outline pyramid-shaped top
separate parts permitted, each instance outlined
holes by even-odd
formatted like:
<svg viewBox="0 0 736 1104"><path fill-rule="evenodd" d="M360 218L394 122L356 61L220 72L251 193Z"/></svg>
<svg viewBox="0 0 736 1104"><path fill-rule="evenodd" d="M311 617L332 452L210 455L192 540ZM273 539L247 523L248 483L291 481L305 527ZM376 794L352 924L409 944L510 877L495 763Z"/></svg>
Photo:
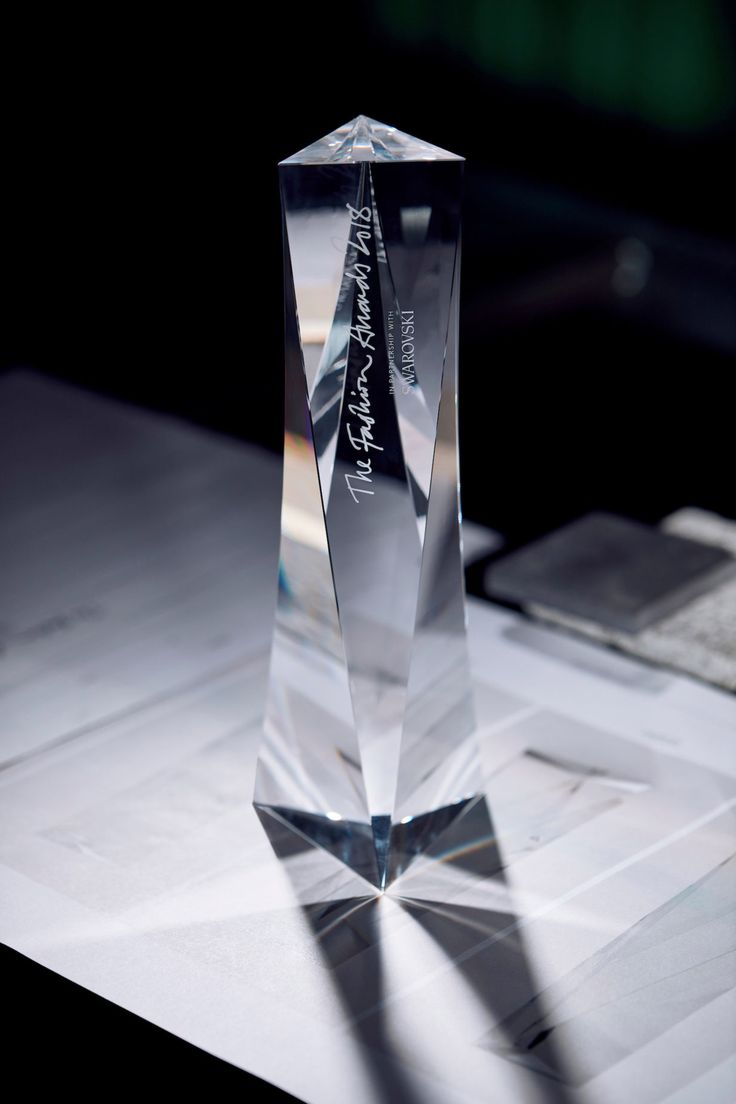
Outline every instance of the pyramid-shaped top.
<svg viewBox="0 0 736 1104"><path fill-rule="evenodd" d="M298 164L348 164L366 161L382 161L395 162L465 160L458 155L422 141L403 132L367 117L360 115L317 141L282 161L281 165Z"/></svg>

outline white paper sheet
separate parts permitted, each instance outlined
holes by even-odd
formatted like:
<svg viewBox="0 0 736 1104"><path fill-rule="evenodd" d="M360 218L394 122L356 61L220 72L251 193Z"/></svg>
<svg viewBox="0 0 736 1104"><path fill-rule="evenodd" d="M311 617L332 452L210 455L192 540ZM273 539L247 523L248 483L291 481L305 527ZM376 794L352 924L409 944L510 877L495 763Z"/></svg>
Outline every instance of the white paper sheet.
<svg viewBox="0 0 736 1104"><path fill-rule="evenodd" d="M82 985L309 1102L586 1101L724 1101L734 1099L734 837L736 797L736 701L728 695L471 602L469 610L485 773L499 869L479 876L471 853L415 863L391 895L365 900L365 888L335 864L332 903L306 905L274 854L250 805L275 580L279 466L265 454L26 375L0 384L3 491L7 523L1 600L0 935L6 943Z"/></svg>

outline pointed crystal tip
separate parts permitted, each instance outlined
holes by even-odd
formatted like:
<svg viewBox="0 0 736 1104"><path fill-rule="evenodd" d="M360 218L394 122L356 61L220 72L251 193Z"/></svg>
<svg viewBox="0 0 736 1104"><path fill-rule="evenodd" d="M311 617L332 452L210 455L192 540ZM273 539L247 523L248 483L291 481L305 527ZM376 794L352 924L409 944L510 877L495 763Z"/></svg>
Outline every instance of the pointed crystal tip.
<svg viewBox="0 0 736 1104"><path fill-rule="evenodd" d="M365 161L411 162L416 161L464 160L461 156L425 142L387 125L361 115L282 161L282 165L302 164L349 164Z"/></svg>

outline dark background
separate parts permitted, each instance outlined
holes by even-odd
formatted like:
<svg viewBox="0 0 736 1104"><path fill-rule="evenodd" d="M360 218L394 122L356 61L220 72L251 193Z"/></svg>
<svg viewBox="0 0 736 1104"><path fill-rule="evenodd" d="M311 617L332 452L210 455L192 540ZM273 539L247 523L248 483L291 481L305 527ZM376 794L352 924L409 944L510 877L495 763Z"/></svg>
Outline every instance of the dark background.
<svg viewBox="0 0 736 1104"><path fill-rule="evenodd" d="M464 0L382 2L240 9L231 18L176 9L169 18L130 8L5 14L0 36L3 99L0 228L0 358L3 370L24 366L279 449L281 432L282 320L278 161L361 112L466 156L460 399L463 500L466 515L501 530L513 546L595 507L654 521L681 505L697 505L736 517L733 469L736 328L732 153L736 107L736 20L733 7L717 0ZM226 1089L235 1072L7 951L6 996L17 1010L10 1066L34 1079L42 1072L90 1097L109 1084Z"/></svg>
<svg viewBox="0 0 736 1104"><path fill-rule="evenodd" d="M730 157L736 115L735 8L717 0L458 0L450 5L417 0L279 8L251 23L191 19L45 17L7 27L3 37L5 192L2 208L2 364L28 366L279 449L281 428L282 316L277 161L361 112L466 156L460 409L464 513L503 531L515 544L592 508L606 508L653 521L680 505L694 504L734 516L731 383L736 353L736 313Z"/></svg>

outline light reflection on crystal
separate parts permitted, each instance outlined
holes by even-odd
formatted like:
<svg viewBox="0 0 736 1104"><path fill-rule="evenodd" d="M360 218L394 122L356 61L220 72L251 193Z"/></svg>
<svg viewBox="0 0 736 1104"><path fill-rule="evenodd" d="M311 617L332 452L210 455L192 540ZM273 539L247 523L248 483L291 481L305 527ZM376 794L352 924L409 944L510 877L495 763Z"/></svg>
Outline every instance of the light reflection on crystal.
<svg viewBox="0 0 736 1104"><path fill-rule="evenodd" d="M460 540L456 401L462 159L361 116L280 165L284 227L286 379L285 442L280 583L264 738L256 781L255 803L260 815L331 853L379 889L391 883L478 794L479 774L467 649Z"/></svg>

